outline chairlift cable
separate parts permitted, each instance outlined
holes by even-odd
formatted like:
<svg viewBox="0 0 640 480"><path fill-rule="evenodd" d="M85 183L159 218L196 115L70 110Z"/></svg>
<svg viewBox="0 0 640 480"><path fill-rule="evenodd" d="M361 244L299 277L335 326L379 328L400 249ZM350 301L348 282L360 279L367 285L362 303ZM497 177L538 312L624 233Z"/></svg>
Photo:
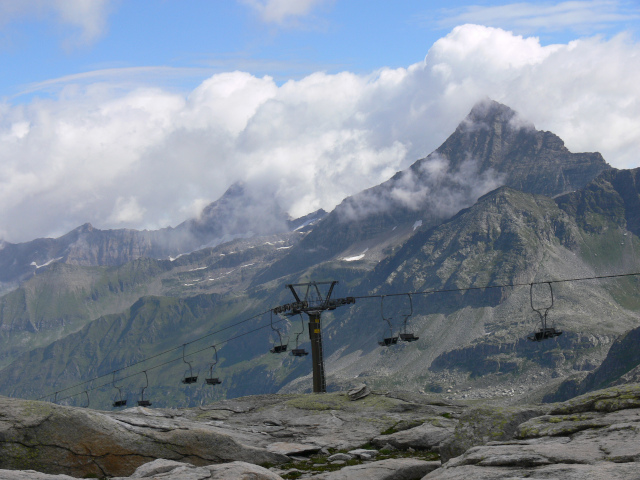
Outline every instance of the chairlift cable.
<svg viewBox="0 0 640 480"><path fill-rule="evenodd" d="M163 367L182 360L182 356L180 356L156 365L151 366L142 371L139 371L123 376L118 379L120 381L132 378L143 373ZM216 347L228 342L269 327L270 325L265 325L227 339L215 344ZM56 395L61 392L86 384L112 374L113 372L108 373L110 374L102 375L56 392L55 393ZM107 382L88 389L86 391L92 391L110 385L112 382ZM83 393L81 392L57 399L57 401L61 401L75 397ZM210 344L209 346L193 352L192 355L194 355L205 351L212 347ZM36 399L39 400L52 396L49 394ZM128 369L130 367L124 367L116 371ZM277 322L285 321L285 319L278 319ZM195 340L190 343L193 343L197 340ZM137 363L143 363L141 361Z"/></svg>
<svg viewBox="0 0 640 480"><path fill-rule="evenodd" d="M189 345L197 342L205 338L215 335L231 328L250 321L263 315L271 310L266 310L253 316L232 324L213 332L204 335L184 344L185 345ZM171 348L164 351L142 359L132 363L117 370L116 371L126 370L135 366L175 351L183 347L183 345ZM66 388L58 391L58 393L66 391L83 385L92 381L97 380L112 374L111 372L95 377L91 380L81 382ZM37 400L41 400L51 395L46 395L35 399ZM120 378L123 379L130 378L130 376ZM130 375L132 376L138 375L136 374Z"/></svg>
<svg viewBox="0 0 640 480"><path fill-rule="evenodd" d="M379 294L371 295L353 296L354 299L370 299L386 297L410 295L425 295L437 293L446 293L488 289L499 288L504 288L535 285L540 284L546 284L593 280L606 279L613 278L635 276L640 276L640 272L633 273L617 274L565 279L548 280L532 282L517 283L494 285L471 287L467 287L451 289L446 289L436 290L438 289L419 291L387 294Z"/></svg>
<svg viewBox="0 0 640 480"><path fill-rule="evenodd" d="M370 299L388 297L410 295L421 295L491 289L496 288L505 288L534 285L547 283L547 284L606 279L636 276L640 276L640 271L631 273L602 275L586 277L538 281L474 287L468 287L451 289L431 290L385 294L353 296L352 299ZM125 370L159 357L211 336L260 317L274 310L270 308L262 312L188 342L135 362L116 371ZM82 392L58 399L56 394L70 390L102 378L114 373L110 372L55 392L56 398L55 402L71 398L83 393ZM127 379L148 371L168 365L182 359L181 356L153 366L141 371L121 377L120 380ZM219 345L266 328L277 322L285 321L285 319L279 319L268 324L230 338L216 345ZM102 388L112 383L108 382L85 390L87 392ZM192 353L197 354L209 349L211 345ZM36 399L41 400L51 396L51 394L47 394Z"/></svg>

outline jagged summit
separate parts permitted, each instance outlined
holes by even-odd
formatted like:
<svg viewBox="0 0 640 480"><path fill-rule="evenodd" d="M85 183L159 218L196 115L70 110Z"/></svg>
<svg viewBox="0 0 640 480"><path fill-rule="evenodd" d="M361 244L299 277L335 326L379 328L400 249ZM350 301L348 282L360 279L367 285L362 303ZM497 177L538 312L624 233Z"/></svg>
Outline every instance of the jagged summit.
<svg viewBox="0 0 640 480"><path fill-rule="evenodd" d="M506 106L494 101L486 99L476 104L468 115L460 124L452 135L433 153L426 158L417 162L412 168L418 171L434 158L441 157L447 160L451 171L463 169L465 165L475 164L479 172L488 172L503 176L502 183L522 191L553 196L579 189L585 186L602 171L610 167L599 153L572 153L566 148L562 139L550 132L536 130L533 124L523 119L514 111Z"/></svg>
<svg viewBox="0 0 640 480"><path fill-rule="evenodd" d="M249 188L243 182L236 182L230 186L220 198L205 207L198 218L188 220L176 227L177 231L193 236L195 243L206 244L219 238L248 235L260 235L271 234L286 231L289 218L288 214L281 208L272 196L264 195Z"/></svg>
<svg viewBox="0 0 640 480"><path fill-rule="evenodd" d="M509 124L511 121L514 128L523 124L529 127L534 128L533 124L521 118L517 112L507 106L489 98L485 98L475 104L466 118L460 125L483 123L490 124L496 123Z"/></svg>

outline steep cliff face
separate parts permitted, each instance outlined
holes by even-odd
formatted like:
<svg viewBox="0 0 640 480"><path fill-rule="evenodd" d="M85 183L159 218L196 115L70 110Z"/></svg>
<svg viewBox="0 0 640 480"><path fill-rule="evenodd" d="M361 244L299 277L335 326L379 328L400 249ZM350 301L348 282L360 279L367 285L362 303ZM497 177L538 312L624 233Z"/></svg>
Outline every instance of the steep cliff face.
<svg viewBox="0 0 640 480"><path fill-rule="evenodd" d="M545 402L565 401L579 395L610 386L637 382L637 368L640 364L640 327L633 329L618 337L612 345L606 357L598 367L584 378L570 379L562 383L554 393L549 394L544 397ZM629 378L624 377L630 373Z"/></svg>
<svg viewBox="0 0 640 480"><path fill-rule="evenodd" d="M576 217L581 228L588 232L601 233L609 226L617 227L633 232L636 236L640 235L640 167L632 170L625 170L609 169L604 171L583 189L556 198L559 207Z"/></svg>
<svg viewBox="0 0 640 480"><path fill-rule="evenodd" d="M566 148L562 139L550 132L536 130L533 125L520 117L516 112L501 104L487 100L476 105L467 117L436 152L449 161L453 169L457 169L466 162L474 160L478 163L480 172L492 171L503 175L503 184L521 191L552 196L582 188L604 170L610 168L599 153L572 153ZM417 168L429 158L426 157L411 168Z"/></svg>

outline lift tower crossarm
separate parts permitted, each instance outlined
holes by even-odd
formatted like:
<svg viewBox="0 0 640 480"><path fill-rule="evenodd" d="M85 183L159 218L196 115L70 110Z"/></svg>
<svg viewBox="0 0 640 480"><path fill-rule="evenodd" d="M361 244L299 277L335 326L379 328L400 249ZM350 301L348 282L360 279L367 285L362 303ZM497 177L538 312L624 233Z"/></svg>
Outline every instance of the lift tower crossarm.
<svg viewBox="0 0 640 480"><path fill-rule="evenodd" d="M309 333L311 344L313 368L313 393L326 393L326 387L322 343L321 313L326 310L334 310L340 306L356 303L354 297L331 299L332 292L338 281L328 281L326 282L313 282L285 285L291 290L296 302L291 304L287 304L274 308L273 312L277 314L281 313L288 316L306 313L309 318ZM323 296L318 286L329 285L327 294ZM306 288L303 299L296 290L297 287Z"/></svg>

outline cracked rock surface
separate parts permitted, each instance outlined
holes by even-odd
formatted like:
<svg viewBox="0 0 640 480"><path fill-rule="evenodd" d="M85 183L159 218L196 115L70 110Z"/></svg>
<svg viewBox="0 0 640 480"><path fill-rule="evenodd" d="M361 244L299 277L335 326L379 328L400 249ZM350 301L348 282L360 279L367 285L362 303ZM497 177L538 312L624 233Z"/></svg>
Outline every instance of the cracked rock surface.
<svg viewBox="0 0 640 480"><path fill-rule="evenodd" d="M180 417L158 416L158 411L146 416L143 408L131 412L109 413L39 402L0 397L0 468L20 470L33 469L44 473L64 474L80 477L87 475L107 476L130 475L140 465L159 458L182 461L201 466L237 460L253 463L280 462L289 459L283 455L270 452L263 448L253 446L255 434L226 431L218 427Z"/></svg>
<svg viewBox="0 0 640 480"><path fill-rule="evenodd" d="M607 480L640 478L640 409L637 404L640 399L640 384L616 387L584 395L563 403L548 405L546 414L526 420L515 428L512 440L499 442L495 441L470 448L461 455L451 459L438 470L426 476L424 480L488 479L539 478L586 479L600 479Z"/></svg>
<svg viewBox="0 0 640 480"><path fill-rule="evenodd" d="M593 392L562 403L508 407L475 403L471 405L445 403L436 396L378 391L353 402L344 391L319 395L262 395L229 400L191 409L156 409L134 408L118 412L100 412L45 403L0 397L0 470L1 479L66 480L71 477L50 475L63 473L77 478L92 474L101 477L174 479L178 480L235 479L280 479L313 478L325 480L374 479L424 480L544 478L617 480L640 477L640 384L631 384ZM424 451L439 452L442 461L427 461L438 457ZM372 443L380 450L371 450Z"/></svg>

